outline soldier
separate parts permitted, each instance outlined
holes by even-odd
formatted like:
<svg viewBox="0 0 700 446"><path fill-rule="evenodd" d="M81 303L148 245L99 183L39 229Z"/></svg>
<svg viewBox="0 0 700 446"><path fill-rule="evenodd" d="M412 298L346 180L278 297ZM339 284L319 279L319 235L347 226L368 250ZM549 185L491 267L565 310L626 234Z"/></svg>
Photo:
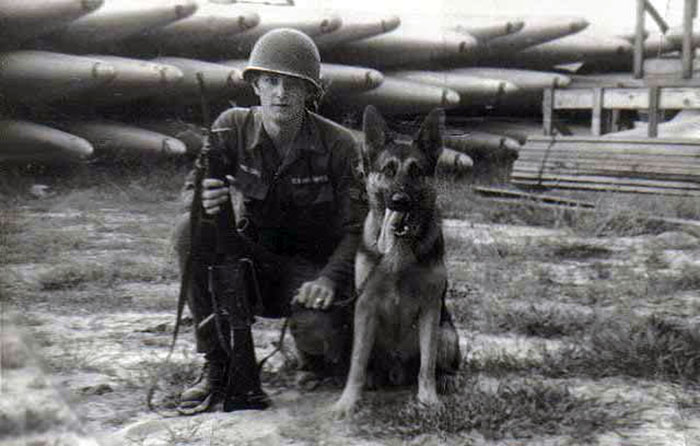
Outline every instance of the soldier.
<svg viewBox="0 0 700 446"><path fill-rule="evenodd" d="M299 357L302 377L345 373L350 350L354 260L366 207L360 199L363 188L357 174L358 152L354 138L348 130L310 111L307 106L320 98L322 93L319 52L313 41L303 33L289 29L276 29L262 36L255 45L243 74L259 98L261 106L227 109L211 125L217 142L210 150L220 152L229 176L229 186L219 179L207 178L202 183L202 204L207 215L218 214L221 205L234 196L242 197L246 237L254 243L253 259L262 294L264 317L288 317ZM226 356L214 333L197 330L197 350L205 356L205 372L196 384L182 393L180 407L186 410L208 410L220 399L226 372ZM213 311L204 280L195 268L187 302L197 324ZM181 270L189 248L189 220L179 225L176 233ZM191 191L193 187L191 176L185 187Z"/></svg>

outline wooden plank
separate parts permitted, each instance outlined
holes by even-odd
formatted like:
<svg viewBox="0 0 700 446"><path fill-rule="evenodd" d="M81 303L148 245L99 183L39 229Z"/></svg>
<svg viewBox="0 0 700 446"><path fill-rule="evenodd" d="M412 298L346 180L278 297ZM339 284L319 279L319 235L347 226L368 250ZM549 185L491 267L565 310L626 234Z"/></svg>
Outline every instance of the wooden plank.
<svg viewBox="0 0 700 446"><path fill-rule="evenodd" d="M553 121L554 99L554 88L548 88L544 90L543 99L543 127L544 135L548 135L548 136L553 134Z"/></svg>
<svg viewBox="0 0 700 446"><path fill-rule="evenodd" d="M618 149L612 148L611 149L603 148L599 150L575 149L568 147L556 147L548 150L545 148L529 148L518 152L518 158L523 159L527 157L540 157L553 156L557 155L574 159L578 158L605 159L610 158L622 160L638 160L643 162L666 161L670 163L700 163L700 154L684 151L675 151L669 150L667 154L662 150L652 150L644 151L644 147L637 150Z"/></svg>
<svg viewBox="0 0 700 446"><path fill-rule="evenodd" d="M611 111L610 118L610 123L609 128L611 132L617 132L621 130L622 129L621 124L621 111L618 109L614 109Z"/></svg>
<svg viewBox="0 0 700 446"><path fill-rule="evenodd" d="M548 158L547 160L537 159L527 159L519 160L513 164L512 169L519 170L529 168L534 168L543 169L551 171L569 171L596 170L610 172L616 172L630 176L655 176L664 178L674 176L682 176L684 180L693 181L700 183L700 170L697 166L667 165L662 166L640 163L628 163L605 160L557 159Z"/></svg>
<svg viewBox="0 0 700 446"><path fill-rule="evenodd" d="M533 194L517 190L479 186L476 186L471 189L480 195L488 197L496 197L509 198L539 202L551 204L564 205L574 207L591 208L595 208L595 204L590 202L578 200L562 197L558 197L540 194Z"/></svg>
<svg viewBox="0 0 700 446"><path fill-rule="evenodd" d="M649 88L649 99L648 124L647 128L648 132L648 137L652 138L656 138L658 135L659 113L659 103L660 87L654 86Z"/></svg>
<svg viewBox="0 0 700 446"><path fill-rule="evenodd" d="M696 174L680 170L676 172L662 172L650 170L646 170L643 168L627 168L614 166L603 168L596 165L588 165L579 163L574 165L570 164L565 166L560 163L529 163L522 163L513 167L512 172L525 173L538 173L540 172L555 175L563 175L567 174L576 175L593 175L617 178L656 179L660 180L681 181L700 184L700 177Z"/></svg>
<svg viewBox="0 0 700 446"><path fill-rule="evenodd" d="M656 158L621 157L617 156L572 156L560 153L554 153L546 156L536 155L526 155L519 157L515 163L517 165L524 163L540 163L545 162L563 165L587 164L610 167L620 167L657 169L655 171L660 172L675 169L683 170L686 172L694 174L700 177L700 163L687 162L684 158L668 161L660 157Z"/></svg>
<svg viewBox="0 0 700 446"><path fill-rule="evenodd" d="M634 46L633 73L635 78L639 79L643 77L644 42L645 34L645 20L646 0L637 0L636 5L636 22Z"/></svg>
<svg viewBox="0 0 700 446"><path fill-rule="evenodd" d="M650 91L646 88L604 88L603 109L648 109L650 105ZM659 109L675 109L700 108L700 88L692 87L661 87L659 94ZM568 88L554 90L554 109L592 109L594 105L594 94L592 90L587 88Z"/></svg>
<svg viewBox="0 0 700 446"><path fill-rule="evenodd" d="M700 78L683 79L680 75L681 69L681 63L678 59L678 74L649 72L648 65L649 61L645 61L646 72L644 79L636 79L631 76L629 78L623 77L608 78L591 75L586 77L576 78L575 88L590 88L594 87L609 88L646 88L656 85L664 87L686 87L691 88L696 87L700 87Z"/></svg>
<svg viewBox="0 0 700 446"><path fill-rule="evenodd" d="M658 169L652 166L637 165L633 166L606 164L591 162L578 162L572 161L564 162L555 160L542 162L532 161L516 162L512 168L519 171L528 169L534 171L539 170L551 172L570 172L574 173L589 172L593 171L612 176L647 177L653 177L673 179L674 178L686 181L693 181L700 184L700 173L695 169L688 169L680 167L667 167L662 169Z"/></svg>
<svg viewBox="0 0 700 446"><path fill-rule="evenodd" d="M604 176L606 175L585 174L580 175L572 174L555 174L544 172L540 173L532 172L525 172L518 170L514 170L512 174L512 178L534 179L583 182L605 184L622 184L672 188L682 190L693 190L700 191L700 185L691 182L675 181L668 181L655 179L620 177Z"/></svg>
<svg viewBox="0 0 700 446"><path fill-rule="evenodd" d="M602 122L603 106L603 100L604 88L593 88L593 103L592 110L591 131L594 136L599 136L603 134Z"/></svg>
<svg viewBox="0 0 700 446"><path fill-rule="evenodd" d="M525 145L520 148L525 151L529 146L538 145L548 147L553 140L557 146L564 146L570 144L575 144L580 146L599 147L603 145L607 147L628 147L632 148L641 147L672 147L679 150L691 150L691 151L700 149L700 145L697 139L685 138L657 138L653 139L645 138L618 138L612 137L602 138L598 138L583 136L571 136L569 137L559 136L555 138L537 135L529 135Z"/></svg>
<svg viewBox="0 0 700 446"><path fill-rule="evenodd" d="M669 26L660 14L649 0L645 0L645 9L656 23L659 28L664 35L669 30Z"/></svg>
<svg viewBox="0 0 700 446"><path fill-rule="evenodd" d="M682 62L682 76L684 79L688 79L692 77L694 52L693 41L693 20L696 0L685 0L684 5L683 28L683 35L681 56Z"/></svg>
<svg viewBox="0 0 700 446"><path fill-rule="evenodd" d="M542 159L546 158L555 159L586 159L602 161L610 160L622 162L632 162L669 164L670 165L675 164L694 165L700 167L700 161L695 154L680 154L646 153L630 153L626 151L602 150L598 152L573 150L569 151L558 149L548 151L544 150L533 150L521 151L518 155L517 159L521 160L526 159Z"/></svg>
<svg viewBox="0 0 700 446"><path fill-rule="evenodd" d="M670 162L684 162L696 164L700 162L700 155L697 151L681 150L669 148L666 154L662 148L657 148L641 147L637 148L619 147L602 147L598 150L588 147L573 147L568 145L566 146L555 146L549 149L545 147L531 148L518 151L518 157L523 158L529 156L537 156L544 157L557 154L573 158L580 157L616 157L620 159L642 157L647 157L651 160L656 159L662 160L668 158Z"/></svg>
<svg viewBox="0 0 700 446"><path fill-rule="evenodd" d="M525 180L517 179L512 181L515 184L554 188L559 189L580 190L601 191L625 193L633 193L663 195L690 197L700 197L700 191L691 191L679 190L661 187L651 187L628 185L587 183L560 181L553 181Z"/></svg>

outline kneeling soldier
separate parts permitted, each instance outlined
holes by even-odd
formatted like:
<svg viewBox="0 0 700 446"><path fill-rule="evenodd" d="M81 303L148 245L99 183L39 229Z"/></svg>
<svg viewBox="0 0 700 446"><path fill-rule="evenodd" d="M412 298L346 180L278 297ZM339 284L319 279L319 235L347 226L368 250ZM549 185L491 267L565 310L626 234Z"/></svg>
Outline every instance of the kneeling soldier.
<svg viewBox="0 0 700 446"><path fill-rule="evenodd" d="M318 374L344 374L350 350L351 336L354 258L366 209L360 198L363 188L357 174L358 152L354 138L348 130L310 111L306 106L321 96L319 52L313 41L301 32L289 29L278 29L266 33L254 46L243 74L259 98L260 107L226 109L213 123L207 149L215 155L217 171L225 173L228 181L217 178L204 178L201 184L201 202L206 215L215 216L233 198L238 197L239 230L245 238L246 256L251 262L262 303L258 316L275 318L288 317L300 360L301 370ZM198 329L196 333L197 350L205 355L206 367L201 380L181 395L180 409L191 412L209 410L223 398L228 369L228 354L221 340L221 333L206 322L214 310L208 287L206 268L195 261L188 290L188 304ZM181 270L185 269L190 249L190 218L185 218L178 226L176 238ZM205 245L215 231L206 221L201 224L201 242ZM185 188L191 191L194 185L191 174Z"/></svg>

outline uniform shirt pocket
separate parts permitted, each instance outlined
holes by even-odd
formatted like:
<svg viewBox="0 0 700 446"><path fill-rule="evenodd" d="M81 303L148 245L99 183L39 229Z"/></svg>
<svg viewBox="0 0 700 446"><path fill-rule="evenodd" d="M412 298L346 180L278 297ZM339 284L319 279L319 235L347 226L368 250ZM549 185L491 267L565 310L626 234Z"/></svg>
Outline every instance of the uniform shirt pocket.
<svg viewBox="0 0 700 446"><path fill-rule="evenodd" d="M322 174L323 175L291 177L290 180L293 202L296 207L305 207L326 204L326 205L333 201L333 189L329 179L328 175Z"/></svg>
<svg viewBox="0 0 700 446"><path fill-rule="evenodd" d="M244 197L248 199L260 200L261 201L265 199L267 195L269 187L263 180L259 171L243 165L240 165L236 176L237 182Z"/></svg>

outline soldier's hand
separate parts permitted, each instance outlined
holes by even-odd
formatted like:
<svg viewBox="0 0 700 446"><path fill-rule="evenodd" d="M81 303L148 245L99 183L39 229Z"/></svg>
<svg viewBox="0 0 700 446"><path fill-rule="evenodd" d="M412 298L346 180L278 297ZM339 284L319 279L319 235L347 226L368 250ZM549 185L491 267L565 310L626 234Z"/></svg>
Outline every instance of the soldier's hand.
<svg viewBox="0 0 700 446"><path fill-rule="evenodd" d="M207 178L202 181L202 204L207 214L212 215L217 214L221 209L221 205L229 199L229 189L227 184L217 179Z"/></svg>
<svg viewBox="0 0 700 446"><path fill-rule="evenodd" d="M329 308L335 297L335 283L331 280L322 276L314 280L303 283L291 303L297 303L307 308L325 310Z"/></svg>

